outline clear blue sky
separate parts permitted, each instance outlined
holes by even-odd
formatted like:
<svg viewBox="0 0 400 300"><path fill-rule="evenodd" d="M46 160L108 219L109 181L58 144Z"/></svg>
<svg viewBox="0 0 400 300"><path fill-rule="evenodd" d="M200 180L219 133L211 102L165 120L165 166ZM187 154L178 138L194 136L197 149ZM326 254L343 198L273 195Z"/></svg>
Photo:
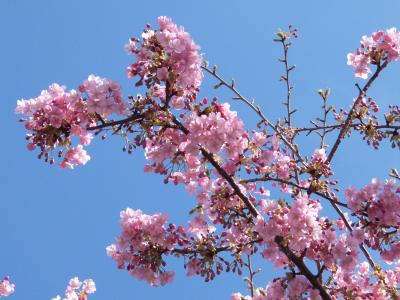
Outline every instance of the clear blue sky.
<svg viewBox="0 0 400 300"><path fill-rule="evenodd" d="M199 278L187 278L181 261L172 262L177 274L173 284L164 288L153 288L130 277L127 272L116 269L114 262L105 255L105 248L119 233L119 212L127 207L140 208L147 213L166 212L174 223L186 224L188 212L195 202L183 189L164 185L160 177L143 173L143 153L139 151L130 156L120 151L124 143L116 138L104 142L96 141L88 149L92 158L88 164L73 171L57 169L41 162L26 150L23 127L13 113L17 99L35 97L52 82L59 82L73 89L91 73L119 81L123 87L125 95L138 93L125 76L125 68L132 60L123 52L123 46L131 36L139 36L146 23L154 23L158 15L167 15L186 28L201 47L206 59L218 65L224 77L234 77L243 94L256 98L270 118L276 120L283 111L284 88L278 81L282 66L275 61L281 50L271 41L277 28L293 24L299 29L301 36L295 43L290 60L298 66L294 74L295 88L293 99L300 111L295 118L296 124L306 124L307 119L318 114L320 104L316 89L331 87L331 101L338 107L348 107L356 93L352 69L346 65L346 54L358 47L360 37L375 30L400 26L400 2L394 1L229 1L161 1L102 1L0 0L0 79L3 94L0 109L1 141L0 154L2 162L0 174L0 230L2 238L0 250L0 276L10 274L18 290L8 299L48 299L57 294L63 293L68 279L74 276L95 279L99 290L91 299L103 300L166 299L229 299L231 292L245 290L240 277L223 275L207 285ZM368 183L372 177L386 178L391 166L400 166L399 152L386 146L380 153L365 146L359 137L354 137L354 142L345 141L334 162L335 173L345 186L351 182L359 186ZM371 91L383 109L390 103L399 103L400 91L400 62L390 66ZM202 90L204 96L220 95L222 100L227 98L228 93L212 91L211 81L207 79ZM262 261L263 272L258 282L263 285L275 274L269 265ZM311 139L304 151L309 154L318 146L316 139ZM256 122L254 115L243 113L250 129Z"/></svg>

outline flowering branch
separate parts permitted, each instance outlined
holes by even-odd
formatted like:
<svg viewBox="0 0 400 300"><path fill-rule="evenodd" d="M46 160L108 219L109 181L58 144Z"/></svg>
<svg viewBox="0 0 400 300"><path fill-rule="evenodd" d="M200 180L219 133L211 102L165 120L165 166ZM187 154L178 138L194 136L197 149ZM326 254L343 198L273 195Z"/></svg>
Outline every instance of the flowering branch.
<svg viewBox="0 0 400 300"><path fill-rule="evenodd" d="M145 96L130 97L125 102L117 82L91 74L75 91L54 83L37 98L18 101L16 112L28 117L21 120L29 132L26 137L29 151L39 149L39 158L53 164L58 156L60 168L72 168L86 164L90 158L85 149L98 134L112 130L112 134L122 136L125 141L124 151L142 148L148 162L144 171L163 175L165 184L184 185L187 191L195 196L197 203L190 212L191 218L187 226L176 226L162 213L147 215L141 211L128 208L120 213L121 235L105 250L120 269L124 269L137 279L144 280L153 286L162 286L173 281L174 272L166 269L168 256L183 257L188 276L199 275L210 281L224 270L242 275L244 266L249 272L248 282L251 296L243 297L239 292L232 295L232 300L298 299L306 297L312 299L396 299L400 276L400 268L382 268L375 263L366 247L378 253L384 261L391 262L400 259L400 188L394 179L384 182L375 180L360 190L350 187L345 192L346 203L336 196L338 180L334 179L331 162L342 140L353 129L377 149L381 140L389 136L393 147L400 146L400 107L393 105L385 116L386 124L380 126L374 113L378 111L377 101L365 97L369 88L389 62L400 58L400 35L395 28L374 33L371 37L363 37L360 49L348 55L348 63L355 68L355 76L367 79L370 72L369 65L376 65L376 69L363 88L358 87L359 94L349 112L326 106L329 89L318 92L323 100L323 116L311 122L315 127L296 128L293 124L291 96L293 88L289 76L294 67L288 61L289 38L298 36L290 27L287 33L279 31L275 40L282 44L285 72L280 79L286 82L286 116L283 122L271 123L254 100L250 101L237 90L234 79L230 84L204 62L198 47L184 29L165 17L159 17L157 30L147 25L141 39L131 38L126 48L136 59L128 68L128 77L138 79L134 86L145 86ZM233 100L240 100L261 118L256 130L248 131L236 112L226 103L220 103L217 98L198 99L203 71L219 81L215 87L226 86L234 95ZM253 277L259 270L254 272L251 257L258 253L277 267L291 270L284 277L276 278L264 288L255 288ZM303 132L309 134L315 131L321 138L320 146L310 157L301 155L294 137ZM85 298L96 290L93 281L80 282L77 278L70 281L65 299ZM323 199L327 199L340 216L338 220L320 216ZM272 182L272 188L279 187L284 199L270 200L271 192L263 186L264 182ZM340 133L327 156L325 136L338 129ZM5 278L1 297L15 288ZM339 125L328 125L328 118L332 112ZM350 209L352 220L348 219L342 208ZM316 276L307 266L316 264ZM366 258L365 262L359 260L360 249ZM389 176L400 178L394 168ZM273 134L267 134L268 127L272 129ZM113 120L117 114L122 119Z"/></svg>

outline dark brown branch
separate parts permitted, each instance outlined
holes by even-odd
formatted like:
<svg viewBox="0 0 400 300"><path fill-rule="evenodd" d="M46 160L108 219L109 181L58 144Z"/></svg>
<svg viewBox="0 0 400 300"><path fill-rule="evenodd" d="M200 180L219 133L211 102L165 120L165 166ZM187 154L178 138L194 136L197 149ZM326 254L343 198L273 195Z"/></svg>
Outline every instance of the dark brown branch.
<svg viewBox="0 0 400 300"><path fill-rule="evenodd" d="M127 118L115 121L108 122L104 122L104 119L101 123L103 124L96 126L92 127L88 127L87 130L94 131L92 130L97 130L109 127L112 127L116 125L123 125L133 121L138 121L144 118L142 117L144 116L137 114L133 114Z"/></svg>
<svg viewBox="0 0 400 300"><path fill-rule="evenodd" d="M312 274L305 264L302 258L296 256L286 244L283 237L279 236L275 236L275 241L279 247L282 252L288 257L288 259L294 263L301 273L303 275L307 278L314 288L319 290L321 298L325 300L329 300L333 299L331 297L326 290L321 284L316 276Z"/></svg>
<svg viewBox="0 0 400 300"><path fill-rule="evenodd" d="M388 61L384 61L383 65L377 65L377 68L375 72L368 81L363 88L359 90L359 94L351 109L345 122L344 121L344 126L342 127L336 140L331 150L328 155L327 160L330 163L338 148L341 142L344 138L353 120L353 115L356 108L365 95L372 84L378 77L380 73L383 69L387 67L388 63Z"/></svg>
<svg viewBox="0 0 400 300"><path fill-rule="evenodd" d="M244 202L246 206L249 210L251 214L255 217L259 215L259 213L253 204L242 192L240 188L235 182L232 178L219 164L214 158L213 154L208 152L208 151L203 148L199 148L202 154L211 164L223 178L227 181L234 191L239 198ZM173 122L186 134L190 133L189 132L174 116L173 118Z"/></svg>
<svg viewBox="0 0 400 300"><path fill-rule="evenodd" d="M244 202L246 206L249 210L251 214L255 217L259 215L259 213L253 204L242 192L239 187L234 181L230 175L222 168L214 158L212 154L207 151L203 148L199 149L203 155L213 166L217 171L229 184L233 189L239 198Z"/></svg>

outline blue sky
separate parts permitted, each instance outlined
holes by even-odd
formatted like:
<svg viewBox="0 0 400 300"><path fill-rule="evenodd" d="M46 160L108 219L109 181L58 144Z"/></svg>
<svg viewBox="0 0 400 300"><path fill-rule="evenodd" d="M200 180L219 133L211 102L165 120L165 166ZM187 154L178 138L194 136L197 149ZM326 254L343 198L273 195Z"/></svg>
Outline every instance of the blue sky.
<svg viewBox="0 0 400 300"><path fill-rule="evenodd" d="M400 2L396 1L246 1L176 1L127 1L76 0L62 1L1 0L0 5L0 28L1 40L0 55L2 98L0 109L0 124L2 129L0 187L0 231L3 238L0 250L0 276L11 275L18 291L8 299L48 299L64 291L68 279L74 276L95 279L99 291L91 298L100 300L167 299L228 299L232 291L244 291L245 285L238 276L224 275L206 285L201 278L187 278L181 261L171 262L177 274L173 284L164 288L153 288L130 277L126 272L117 270L112 260L105 255L105 248L119 233L119 212L127 207L140 208L147 213L166 212L174 223L186 224L188 212L196 202L183 189L164 185L160 177L143 173L144 155L139 151L130 156L121 151L123 144L120 139L96 140L88 150L93 158L88 164L73 171L57 169L41 162L26 150L23 127L13 113L17 99L35 97L51 83L56 82L75 88L91 73L119 81L126 95L137 93L132 82L126 79L125 69L132 59L125 54L123 46L131 36L139 36L146 23L154 23L158 15L167 15L186 28L201 47L206 59L217 66L226 78L234 77L243 94L254 97L271 119L276 120L284 111L281 104L285 96L283 86L278 80L282 70L276 59L281 54L279 46L272 42L274 32L291 24L298 28L301 36L291 51L290 60L298 66L294 74L294 104L300 111L295 117L296 124L305 124L310 117L317 116L321 106L316 91L320 88L331 87L331 101L337 107L348 107L356 94L352 69L346 65L346 54L358 47L361 36L376 30L400 26L398 14ZM341 186L367 184L372 177L386 178L391 167L400 167L399 151L390 149L386 143L379 153L365 146L360 137L355 136L351 142L346 141L334 161L335 174L341 181ZM400 89L399 81L400 63L394 63L384 72L371 92L384 112L389 103L399 103ZM229 93L212 90L212 80L207 79L202 89L202 96L220 96L220 100L228 100ZM263 272L257 281L263 286L276 272L261 260ZM317 138L310 138L302 152L309 155L318 144ZM258 121L252 113L241 113L250 128ZM245 107L236 103L232 106L239 111Z"/></svg>

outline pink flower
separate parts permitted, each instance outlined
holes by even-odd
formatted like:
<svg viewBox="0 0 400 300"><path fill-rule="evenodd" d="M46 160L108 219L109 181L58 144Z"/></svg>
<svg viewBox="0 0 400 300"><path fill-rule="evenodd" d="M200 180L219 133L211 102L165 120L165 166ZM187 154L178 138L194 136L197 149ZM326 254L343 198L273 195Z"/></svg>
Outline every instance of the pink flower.
<svg viewBox="0 0 400 300"><path fill-rule="evenodd" d="M240 293L235 293L231 295L231 300L241 300L242 298L242 294Z"/></svg>
<svg viewBox="0 0 400 300"><path fill-rule="evenodd" d="M355 76L363 79L367 79L368 75L371 71L369 67L370 64L381 64L381 60L385 60L388 62L396 60L400 57L400 34L396 28L391 28L385 31L387 32L382 31L374 32L371 37L363 36L361 42L361 47L357 49L355 53L349 53L347 57L347 64L353 66L355 69Z"/></svg>
<svg viewBox="0 0 400 300"><path fill-rule="evenodd" d="M323 149L317 149L315 150L313 155L312 158L312 162L316 162L318 161L325 162L327 158L326 154L325 149L321 148Z"/></svg>
<svg viewBox="0 0 400 300"><path fill-rule="evenodd" d="M91 74L88 78L80 87L79 90L83 93L87 93L87 104L89 113L97 113L101 115L108 115L114 113L125 115L127 112L127 106L123 99L121 91L119 86L116 82Z"/></svg>
<svg viewBox="0 0 400 300"><path fill-rule="evenodd" d="M15 289L15 284L10 283L10 278L11 277L7 276L2 280L0 280L0 297L6 297L14 293Z"/></svg>
<svg viewBox="0 0 400 300"><path fill-rule="evenodd" d="M264 133L260 132L254 132L253 137L253 141L256 146L260 147L260 148L266 144L266 135Z"/></svg>
<svg viewBox="0 0 400 300"><path fill-rule="evenodd" d="M73 169L74 165L78 165L82 164L85 165L90 159L90 157L85 150L84 150L82 145L77 145L79 146L69 149L64 158L63 162L59 163L62 168L68 168Z"/></svg>
<svg viewBox="0 0 400 300"><path fill-rule="evenodd" d="M166 67L162 67L162 68L157 69L157 76L161 81L165 81L167 79L168 73L168 69Z"/></svg>
<svg viewBox="0 0 400 300"><path fill-rule="evenodd" d="M289 297L294 299L299 298L301 298L302 294L312 287L311 286L309 282L306 278L307 277L296 275L293 279L289 281L288 288L288 293Z"/></svg>
<svg viewBox="0 0 400 300"><path fill-rule="evenodd" d="M172 249L175 244L179 242L179 229L173 230L175 225L164 226L168 218L164 215L159 213L152 215L143 214L141 210L133 210L129 207L125 211L121 211L120 216L121 234L117 241L116 245L111 245L106 248L107 255L117 262L118 268L127 269L131 275L138 279L147 281L150 285L155 286L163 285L172 282L174 274L172 271L166 271L162 269L166 265L162 263L162 254ZM142 257L142 259L137 258Z"/></svg>
<svg viewBox="0 0 400 300"><path fill-rule="evenodd" d="M367 79L369 74L372 72L368 66L371 62L371 61L370 57L365 55L359 50L354 54L350 52L347 56L347 64L353 66L355 69L355 77L358 77L363 79Z"/></svg>
<svg viewBox="0 0 400 300"><path fill-rule="evenodd" d="M91 279L86 279L82 282L80 282L78 277L71 278L65 292L65 298L61 298L58 294L56 297L52 298L52 300L87 300L87 295L95 293L96 289L95 282Z"/></svg>
<svg viewBox="0 0 400 300"><path fill-rule="evenodd" d="M160 274L160 280L159 278L161 286L163 286L169 283L172 283L174 276L174 272L170 271L166 272L164 272Z"/></svg>
<svg viewBox="0 0 400 300"><path fill-rule="evenodd" d="M60 157L65 153L64 159L59 165L63 168L73 168L74 165L81 164L85 164L90 158L80 145L73 147L73 136L77 136L82 145L89 145L93 136L88 131L88 127L95 125L99 117L95 113L104 116L114 113L124 115L127 113L127 105L123 100L120 87L113 81L93 75L90 75L88 79L79 87L79 92L74 90L66 91L66 87L55 84L50 85L47 90L42 91L40 96L27 100L17 100L16 114L24 114L29 117L25 124L25 128L32 132L27 135L28 149L31 151L39 147L40 151L39 158L44 157L46 162L54 163L53 151L57 149L58 153L57 156Z"/></svg>
<svg viewBox="0 0 400 300"><path fill-rule="evenodd" d="M140 78L136 85L142 85L144 82L150 88L161 81L166 82L168 78L174 78L175 82L171 82L169 86L173 86L179 96L175 98L172 103L176 109L182 109L184 100L190 102L195 99L203 77L201 67L202 57L198 52L199 48L193 41L190 36L183 27L179 27L173 23L171 19L166 17L158 17L159 30L155 30L145 29L142 35L143 41L140 46L136 46L136 39L131 40L127 48L129 53L134 53L137 61L128 67L128 77L140 76ZM152 78L154 78L154 82L151 82Z"/></svg>
<svg viewBox="0 0 400 300"><path fill-rule="evenodd" d="M82 289L85 294L92 294L96 292L96 287L95 282L91 279L87 279L83 281L83 284Z"/></svg>
<svg viewBox="0 0 400 300"><path fill-rule="evenodd" d="M82 284L79 280L78 277L73 277L75 278L70 279L69 283L69 287L74 290L77 289L79 289Z"/></svg>

